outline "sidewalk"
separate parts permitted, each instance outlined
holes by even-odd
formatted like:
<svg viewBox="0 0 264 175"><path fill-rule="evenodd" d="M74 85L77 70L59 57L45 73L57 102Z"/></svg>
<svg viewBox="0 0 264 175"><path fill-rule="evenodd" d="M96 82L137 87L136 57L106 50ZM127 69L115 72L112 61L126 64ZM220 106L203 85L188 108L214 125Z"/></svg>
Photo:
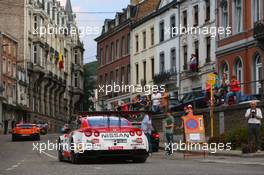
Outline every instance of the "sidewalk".
<svg viewBox="0 0 264 175"><path fill-rule="evenodd" d="M228 151L224 150L224 151L217 150L217 152L215 153L206 152L206 154L214 156L227 156L236 157L253 158L264 158L264 151L263 151L260 153L256 153L242 154L241 150L232 150ZM165 150L165 144L162 142L161 141L159 146L161 150ZM203 151L187 151L190 153L203 153ZM177 150L177 152L179 152L183 153L185 151Z"/></svg>

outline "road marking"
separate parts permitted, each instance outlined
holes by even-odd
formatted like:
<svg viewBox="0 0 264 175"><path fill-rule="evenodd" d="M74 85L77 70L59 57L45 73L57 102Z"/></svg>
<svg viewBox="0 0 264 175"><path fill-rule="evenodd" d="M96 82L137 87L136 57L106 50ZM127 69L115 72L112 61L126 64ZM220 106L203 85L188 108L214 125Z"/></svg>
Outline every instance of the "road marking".
<svg viewBox="0 0 264 175"><path fill-rule="evenodd" d="M12 168L7 168L6 171L10 171L14 169Z"/></svg>
<svg viewBox="0 0 264 175"><path fill-rule="evenodd" d="M57 159L57 157L48 153L47 153L44 151L42 151L42 153L51 158L56 159Z"/></svg>
<svg viewBox="0 0 264 175"><path fill-rule="evenodd" d="M26 160L21 160L21 161L14 165L12 165L12 167L6 169L6 171L10 171L15 169L16 168L20 166L18 165L22 165L20 164Z"/></svg>

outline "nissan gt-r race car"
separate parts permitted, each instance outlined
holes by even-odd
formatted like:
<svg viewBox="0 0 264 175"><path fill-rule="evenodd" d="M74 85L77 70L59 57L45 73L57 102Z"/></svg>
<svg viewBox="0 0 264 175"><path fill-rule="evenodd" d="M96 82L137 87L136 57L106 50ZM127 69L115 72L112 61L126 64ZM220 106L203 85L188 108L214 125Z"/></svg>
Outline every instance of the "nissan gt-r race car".
<svg viewBox="0 0 264 175"><path fill-rule="evenodd" d="M29 140L27 139L35 140L39 141L40 139L40 130L37 126L36 124L28 124L24 123L22 124L17 124L15 128L12 129L12 141L23 140Z"/></svg>
<svg viewBox="0 0 264 175"><path fill-rule="evenodd" d="M84 117L80 119L80 126L78 129L65 134L59 137L58 144L58 157L59 161L68 160L74 163L78 163L83 160L96 160L99 158L117 158L120 160L133 160L133 162L141 163L145 162L148 157L149 146L148 143L147 138L144 133L140 130L141 129L133 127L130 121L125 118L115 115L103 115L99 116L92 116Z"/></svg>

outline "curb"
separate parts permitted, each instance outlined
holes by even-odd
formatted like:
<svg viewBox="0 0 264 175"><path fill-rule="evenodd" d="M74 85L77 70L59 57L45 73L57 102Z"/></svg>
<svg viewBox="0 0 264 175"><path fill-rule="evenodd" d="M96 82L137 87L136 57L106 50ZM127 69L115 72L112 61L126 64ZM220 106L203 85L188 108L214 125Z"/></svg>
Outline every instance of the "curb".
<svg viewBox="0 0 264 175"><path fill-rule="evenodd" d="M250 153L246 154L238 153L240 154L236 153L234 153L220 152L212 153L208 152L210 153L207 152L208 155L215 156L221 156L234 157L249 158L264 158L264 152L258 153ZM199 153L199 151L187 151L190 153ZM159 146L160 151L161 150L165 150L165 147ZM184 151L180 150L175 151L179 153L184 153Z"/></svg>

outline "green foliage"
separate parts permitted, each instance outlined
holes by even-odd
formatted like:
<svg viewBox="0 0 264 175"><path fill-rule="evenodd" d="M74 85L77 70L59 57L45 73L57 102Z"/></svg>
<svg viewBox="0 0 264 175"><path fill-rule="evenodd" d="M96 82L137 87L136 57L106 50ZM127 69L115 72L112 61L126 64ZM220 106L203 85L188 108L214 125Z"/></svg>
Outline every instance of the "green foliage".
<svg viewBox="0 0 264 175"><path fill-rule="evenodd" d="M96 61L94 62L88 63L84 65L84 97L83 101L84 107L84 111L94 111L94 105L91 99L93 96L94 98L94 89L96 89L96 75L97 63Z"/></svg>

